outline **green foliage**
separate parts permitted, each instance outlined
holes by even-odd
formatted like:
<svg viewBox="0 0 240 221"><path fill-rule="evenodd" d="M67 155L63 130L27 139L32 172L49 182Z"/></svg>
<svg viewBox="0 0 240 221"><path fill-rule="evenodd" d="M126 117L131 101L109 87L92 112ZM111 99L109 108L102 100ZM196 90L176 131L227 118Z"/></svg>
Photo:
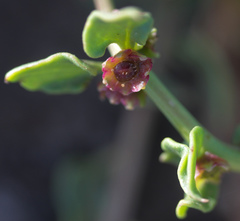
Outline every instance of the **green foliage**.
<svg viewBox="0 0 240 221"><path fill-rule="evenodd" d="M101 63L97 62L89 61L83 61L79 60L76 56L68 53L58 53L41 60L22 65L13 69L7 73L5 77L5 81L13 83L15 82L19 82L21 86L28 90L33 91L40 91L51 94L73 94L82 92L88 85L93 76L97 75L97 73L101 72Z"/></svg>
<svg viewBox="0 0 240 221"><path fill-rule="evenodd" d="M112 43L118 44L121 49L129 49L138 50L142 48L145 44L147 40L152 29L153 24L153 20L150 13L143 12L138 9L134 7L127 7L122 9L111 12L105 12L94 10L89 16L86 22L83 32L83 43L84 49L87 55L93 58L95 58L103 56L108 45Z"/></svg>
<svg viewBox="0 0 240 221"><path fill-rule="evenodd" d="M185 218L188 208L194 208L204 212L210 212L216 204L219 190L220 177L228 168L223 160L212 154L216 154L228 160L232 168L239 171L239 152L237 148L230 148L215 139L200 127L191 128L196 125L200 125L170 93L152 72L145 91L172 123L189 144L181 144L169 138L164 139L161 144L162 148L165 152L161 154L160 160L178 165L177 175L185 196L177 205L176 212L178 218ZM103 56L107 47L114 42L121 49L131 49L152 58L160 56L154 50L154 45L157 39L156 35L157 31L153 27L153 20L150 13L143 12L136 7L129 7L110 12L94 11L88 16L83 32L83 47L88 56L95 58ZM106 176L105 172L106 166L106 158L101 156L93 161L88 160L83 161L73 157L61 163L55 172L53 183L55 188L54 199L58 214L62 221L87 220L91 221L96 219L104 199ZM75 94L84 91L93 77L102 72L102 63L93 61L81 60L69 53L58 53L41 60L22 65L13 69L6 74L5 81L12 83L18 82L21 86L30 91L40 91L51 94ZM215 61L205 54L213 55L205 52L212 48L209 44L191 39L189 40L180 51L180 57L200 67L208 80L210 95L216 94L210 102L215 109L217 98L223 98L217 92L221 91L215 83L212 73L218 73L228 73L228 67L223 65L216 69ZM233 144L240 145L240 127L238 127L233 139ZM227 98L223 110L231 111L231 103ZM220 56L217 60L217 64L224 64L224 60ZM226 79L231 83L229 79L225 76L222 88L226 88ZM197 49L192 45L198 45ZM103 164L104 168L98 166Z"/></svg>
<svg viewBox="0 0 240 221"><path fill-rule="evenodd" d="M189 146L184 144L178 143L169 138L165 138L162 142L161 146L165 152L160 157L161 160L165 162L169 160L171 162L177 163L177 159L172 156L176 155L180 158L177 172L179 181L182 188L185 193L185 197L178 204L176 210L176 214L178 218L185 218L188 208L194 208L199 210L203 212L208 212L212 210L215 206L218 193L219 185L219 177L221 174L219 170L215 171L209 176L205 174L196 180L196 178L199 174L196 173L197 160L203 156L204 152L203 146L204 130L200 127L197 126L192 129L189 136ZM216 177L213 176L217 173Z"/></svg>
<svg viewBox="0 0 240 221"><path fill-rule="evenodd" d="M6 74L5 81L12 83L19 82L21 86L30 91L41 91L50 94L75 94L84 91L93 77L102 72L101 62L80 60L75 56L69 53L58 53L48 57L48 58L22 65L13 69ZM97 11L93 11L88 18L83 33L83 43L86 53L91 57L99 57L103 55L107 46L112 43L117 43L122 48L140 49L144 46L151 32L153 20L149 13L145 13L136 8L130 7L110 13Z"/></svg>

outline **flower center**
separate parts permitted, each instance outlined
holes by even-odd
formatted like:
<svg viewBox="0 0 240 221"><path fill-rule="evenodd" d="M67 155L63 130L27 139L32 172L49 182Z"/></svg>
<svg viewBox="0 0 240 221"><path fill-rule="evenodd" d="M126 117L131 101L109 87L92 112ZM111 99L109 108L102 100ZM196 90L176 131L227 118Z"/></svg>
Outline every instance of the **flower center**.
<svg viewBox="0 0 240 221"><path fill-rule="evenodd" d="M125 82L131 80L138 72L138 67L136 63L132 61L123 61L119 63L114 67L114 72L116 79L120 82Z"/></svg>

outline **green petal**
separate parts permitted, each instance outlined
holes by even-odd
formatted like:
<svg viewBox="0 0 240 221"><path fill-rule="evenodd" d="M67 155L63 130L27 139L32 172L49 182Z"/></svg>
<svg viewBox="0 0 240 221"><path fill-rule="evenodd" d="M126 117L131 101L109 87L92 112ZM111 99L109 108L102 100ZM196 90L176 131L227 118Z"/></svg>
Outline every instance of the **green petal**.
<svg viewBox="0 0 240 221"><path fill-rule="evenodd" d="M134 7L129 7L111 12L103 12L95 10L89 16L86 22L83 32L83 43L84 49L87 55L93 58L95 58L103 56L108 45L112 43L118 44L121 49L129 49L138 50L144 46L152 29L153 24L153 20L150 14L142 11Z"/></svg>
<svg viewBox="0 0 240 221"><path fill-rule="evenodd" d="M41 60L22 65L13 69L7 73L5 77L5 81L12 83L19 82L21 86L30 91L40 91L51 94L73 94L82 92L88 85L93 76L97 75L98 72L101 72L101 62L81 61L75 56L71 54L67 53L58 53Z"/></svg>

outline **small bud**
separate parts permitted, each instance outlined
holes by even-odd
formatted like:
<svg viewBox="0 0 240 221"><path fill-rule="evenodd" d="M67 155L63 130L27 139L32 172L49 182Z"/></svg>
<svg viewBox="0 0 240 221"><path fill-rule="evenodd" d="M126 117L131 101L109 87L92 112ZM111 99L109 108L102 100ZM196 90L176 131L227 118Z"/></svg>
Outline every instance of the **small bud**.
<svg viewBox="0 0 240 221"><path fill-rule="evenodd" d="M196 165L196 171L195 176L196 182L201 179L206 179L210 182L217 183L219 183L222 175L223 173L228 171L229 170L229 166L227 162L221 158L217 156L207 152L205 152L205 153L202 157L197 160Z"/></svg>

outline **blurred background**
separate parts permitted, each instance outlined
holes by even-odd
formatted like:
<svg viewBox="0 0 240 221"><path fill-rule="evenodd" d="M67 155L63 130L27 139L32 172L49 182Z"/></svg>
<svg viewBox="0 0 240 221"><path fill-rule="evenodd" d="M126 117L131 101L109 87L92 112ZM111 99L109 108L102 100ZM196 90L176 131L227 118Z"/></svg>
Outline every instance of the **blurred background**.
<svg viewBox="0 0 240 221"><path fill-rule="evenodd" d="M81 33L87 16L94 8L92 1L88 0L34 0L13 0L2 2L0 9L0 95L0 221L137 221L178 220L175 216L175 207L183 195L177 179L175 167L159 163L158 157L161 152L160 143L163 138L170 137L181 142L181 137L149 100L146 108L130 112L119 106L109 105L107 101L103 102L99 101L96 86L101 77L95 79L84 93L77 95L52 96L37 92L31 93L23 89L17 84L5 85L4 80L5 73L16 66L43 58L58 52L70 52L80 58L88 59L82 48ZM154 61L154 70L166 85L206 128L218 137L227 142L231 142L232 134L240 119L239 89L240 75L240 2L236 0L147 0L115 0L116 9L131 5L152 13L158 33L156 49L161 55L160 59ZM218 205L213 212L206 214L190 209L186 220L236 221L240 219L240 193L239 188L240 176L236 174L229 174L224 176ZM108 58L107 53L102 60Z"/></svg>

